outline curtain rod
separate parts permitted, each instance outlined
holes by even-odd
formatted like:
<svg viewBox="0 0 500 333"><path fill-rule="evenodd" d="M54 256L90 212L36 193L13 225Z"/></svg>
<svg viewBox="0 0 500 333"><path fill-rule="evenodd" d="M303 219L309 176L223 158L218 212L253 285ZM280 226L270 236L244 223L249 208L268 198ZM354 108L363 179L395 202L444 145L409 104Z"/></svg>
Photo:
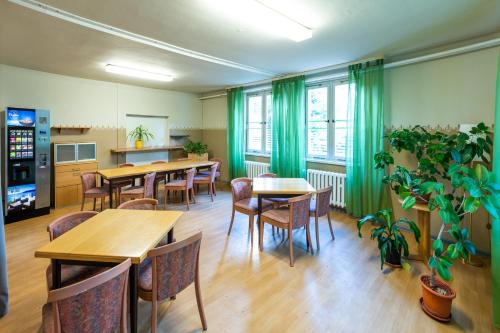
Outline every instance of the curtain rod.
<svg viewBox="0 0 500 333"><path fill-rule="evenodd" d="M384 64L384 69L390 69L403 66L420 63L433 60L437 60L443 58L468 53L498 46L500 45L500 37L492 39L438 52L403 60L402 60ZM338 69L346 68L350 65L362 62L372 61L378 58L369 58L356 61L339 64L307 71L291 74L274 78L257 81L241 85L227 87L226 89L229 89L237 87L250 87L270 83L274 80L291 77L299 75L311 75L333 70ZM312 78L305 81L320 81L347 75L344 73L335 73L337 74L327 75L317 78ZM201 100L226 96L227 94L222 94L207 96L199 98Z"/></svg>

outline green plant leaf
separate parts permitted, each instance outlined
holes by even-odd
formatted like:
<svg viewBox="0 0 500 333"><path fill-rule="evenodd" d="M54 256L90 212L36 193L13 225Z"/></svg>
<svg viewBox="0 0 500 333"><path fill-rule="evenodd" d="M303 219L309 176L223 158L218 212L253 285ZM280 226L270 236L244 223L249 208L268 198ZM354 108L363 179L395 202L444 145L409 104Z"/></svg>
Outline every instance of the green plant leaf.
<svg viewBox="0 0 500 333"><path fill-rule="evenodd" d="M449 203L449 202L444 195L437 195L435 198L436 202L439 206L442 209L446 209L448 207Z"/></svg>
<svg viewBox="0 0 500 333"><path fill-rule="evenodd" d="M451 279L451 274L449 270L446 266L442 265L438 265L437 268L438 274L446 281L450 281Z"/></svg>
<svg viewBox="0 0 500 333"><path fill-rule="evenodd" d="M481 202L484 207L491 216L496 219L500 218L500 216L498 210L495 206L493 199L491 195L480 198Z"/></svg>
<svg viewBox="0 0 500 333"><path fill-rule="evenodd" d="M416 201L416 198L412 196L408 196L403 200L402 207L405 210L407 210L411 208L415 205Z"/></svg>
<svg viewBox="0 0 500 333"><path fill-rule="evenodd" d="M476 177L481 181L487 180L489 176L489 173L486 167L482 164L478 163L475 167L474 170Z"/></svg>
<svg viewBox="0 0 500 333"><path fill-rule="evenodd" d="M464 210L469 213L473 213L474 212L479 208L480 204L481 203L479 199L471 197L470 197L466 199L464 205Z"/></svg>
<svg viewBox="0 0 500 333"><path fill-rule="evenodd" d="M448 224L451 220L451 216L448 210L444 209L440 209L442 210L439 210L439 215L445 224Z"/></svg>
<svg viewBox="0 0 500 333"><path fill-rule="evenodd" d="M440 256L442 254L444 247L443 243L441 239L436 239L433 243L433 248L435 252L436 256Z"/></svg>

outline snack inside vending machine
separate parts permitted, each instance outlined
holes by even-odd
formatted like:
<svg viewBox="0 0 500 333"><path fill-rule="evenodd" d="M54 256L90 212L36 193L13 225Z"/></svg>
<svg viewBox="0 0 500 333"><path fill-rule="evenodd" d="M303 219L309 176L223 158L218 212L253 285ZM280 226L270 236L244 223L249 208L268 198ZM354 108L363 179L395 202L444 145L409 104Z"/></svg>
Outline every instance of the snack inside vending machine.
<svg viewBox="0 0 500 333"><path fill-rule="evenodd" d="M17 108L10 107L4 112L3 119L4 142L3 147L3 172L4 210L6 223L22 220L27 218L50 213L50 179L51 175L50 168L50 114L48 110Z"/></svg>

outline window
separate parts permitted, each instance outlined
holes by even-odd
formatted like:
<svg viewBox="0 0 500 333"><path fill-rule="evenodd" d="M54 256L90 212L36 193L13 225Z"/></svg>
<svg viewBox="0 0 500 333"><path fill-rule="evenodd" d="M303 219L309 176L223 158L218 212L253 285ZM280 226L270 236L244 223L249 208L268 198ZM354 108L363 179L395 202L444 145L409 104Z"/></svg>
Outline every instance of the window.
<svg viewBox="0 0 500 333"><path fill-rule="evenodd" d="M270 92L261 92L253 94L248 94L246 99L247 145L247 152L266 154L270 154L271 150L272 132L272 125L271 121L272 113L272 98Z"/></svg>
<svg viewBox="0 0 500 333"><path fill-rule="evenodd" d="M347 116L348 86L347 82L341 81L332 81L313 86L307 87L307 153L309 158L336 161L344 161L346 152L347 126Z"/></svg>

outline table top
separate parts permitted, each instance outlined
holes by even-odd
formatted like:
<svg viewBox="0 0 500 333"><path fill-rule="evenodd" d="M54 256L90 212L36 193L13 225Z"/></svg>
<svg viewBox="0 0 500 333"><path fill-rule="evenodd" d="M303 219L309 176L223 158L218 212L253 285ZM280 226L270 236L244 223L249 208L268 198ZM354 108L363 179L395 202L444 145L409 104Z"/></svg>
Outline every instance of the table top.
<svg viewBox="0 0 500 333"><path fill-rule="evenodd" d="M142 165L131 167L114 168L97 170L98 172L103 178L108 179L121 178L142 175L153 172L164 172L194 168L210 166L217 162L211 161L203 161L185 160L178 161L155 164Z"/></svg>
<svg viewBox="0 0 500 333"><path fill-rule="evenodd" d="M315 193L316 191L305 179L301 178L253 178L253 194L298 194Z"/></svg>
<svg viewBox="0 0 500 333"><path fill-rule="evenodd" d="M156 246L168 233L174 226L183 212L179 211L143 210L107 209L70 230L49 243L39 248L35 253L35 257L54 259L88 261L120 263L130 257L133 264L138 264L146 258L148 251Z"/></svg>

